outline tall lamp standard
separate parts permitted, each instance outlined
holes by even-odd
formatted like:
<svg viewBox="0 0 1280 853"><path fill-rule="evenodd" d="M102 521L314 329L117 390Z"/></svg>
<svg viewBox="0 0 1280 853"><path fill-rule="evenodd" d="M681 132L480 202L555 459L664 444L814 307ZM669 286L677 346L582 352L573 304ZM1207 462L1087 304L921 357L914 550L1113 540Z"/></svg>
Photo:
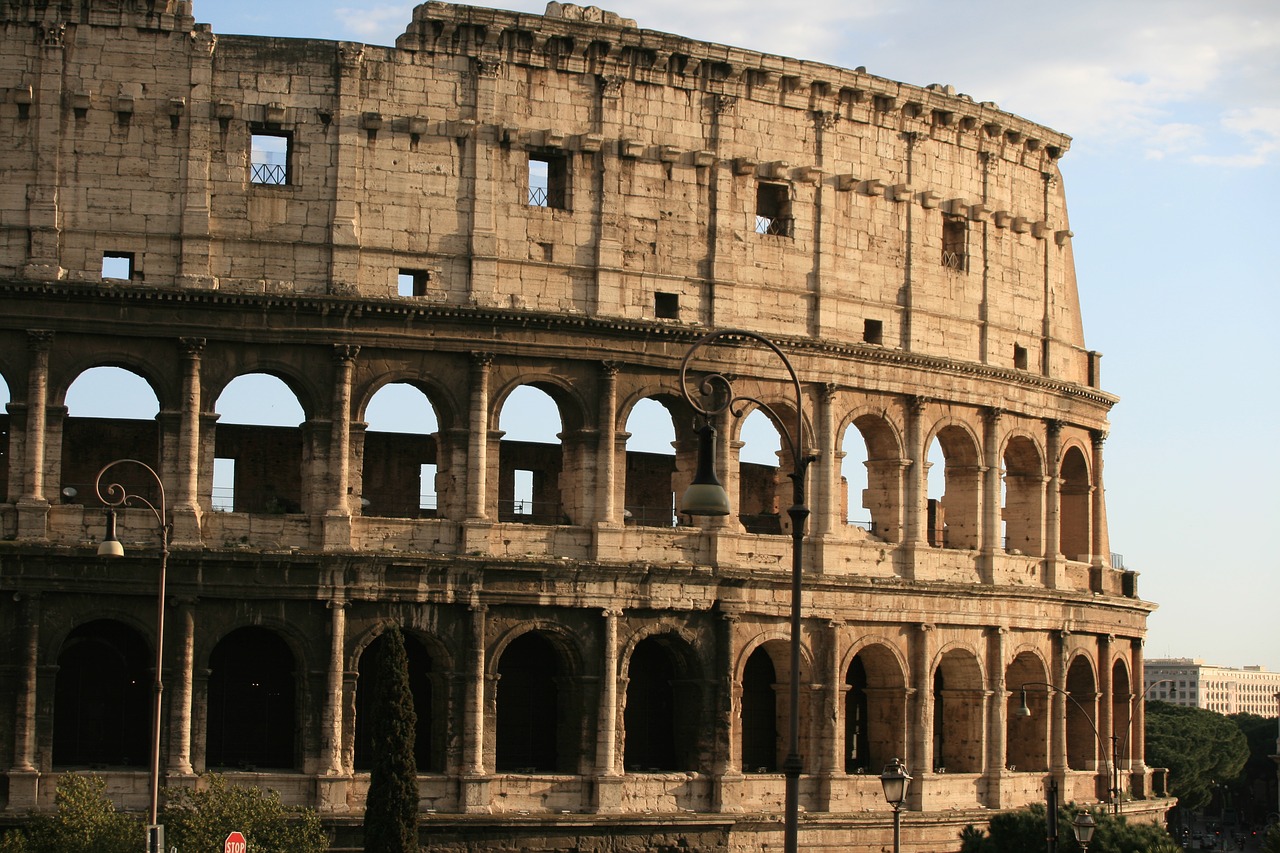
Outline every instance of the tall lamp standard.
<svg viewBox="0 0 1280 853"><path fill-rule="evenodd" d="M1081 810L1077 814L1072 823L1074 835L1083 853L1087 852L1096 828L1096 821L1088 810Z"/></svg>
<svg viewBox="0 0 1280 853"><path fill-rule="evenodd" d="M1027 688L1040 686L1062 695L1072 702L1080 711L1089 723L1099 748L1099 754L1106 768L1108 781L1109 806L1113 811L1118 797L1118 780L1113 774L1114 761L1108 763L1107 756L1107 749L1098 731L1097 727L1085 709L1070 692L1047 682L1026 682L1021 685L1021 706L1015 711L1015 715L1021 717L1030 717L1032 713L1027 702Z"/></svg>
<svg viewBox="0 0 1280 853"><path fill-rule="evenodd" d="M150 801L147 834L147 853L164 853L164 828L158 824L163 677L162 678L166 576L169 551L169 530L163 484L159 475L150 465L134 459L118 459L107 464L99 472L95 480L95 489L99 498L108 508L105 534L97 552L100 557L123 557L125 552L116 535L116 508L131 506L135 502L149 509L156 520L160 534L160 554L156 622L156 656L154 669L150 779ZM109 480L104 483L104 478L110 469L123 464L132 464L145 470L155 482L158 498L154 503L141 495L130 494L125 486Z"/></svg>
<svg viewBox="0 0 1280 853"><path fill-rule="evenodd" d="M688 371L691 360L699 349L720 339L747 339L761 344L777 355L787 370L795 397L795 423L792 431L781 427L780 432L793 461L793 505L787 510L791 521L792 553L788 738L788 752L783 764L785 779L784 852L798 852L798 816L799 778L804 765L799 750L799 695L802 568L805 527L810 511L806 504L806 470L816 457L805 452L802 390L798 377L789 359L774 342L756 333L738 329L724 329L710 332L694 342L682 362L680 372L681 392L691 407L703 417L703 425L699 430L698 462L694 480L683 495L680 512L695 516L724 516L730 513L730 502L726 491L716 477L714 467L715 428L710 424L713 417L727 411L740 418L744 411L737 403L752 403L764 410L776 424L784 423L767 404L757 398L735 394L730 380L721 373L708 374L697 385L697 398L689 392Z"/></svg>
<svg viewBox="0 0 1280 853"><path fill-rule="evenodd" d="M908 787L912 777L907 773L907 769L900 759L895 758L892 763L886 766L880 777L884 794L886 800L893 808L894 813L893 832L893 853L900 853L900 809L905 800Z"/></svg>

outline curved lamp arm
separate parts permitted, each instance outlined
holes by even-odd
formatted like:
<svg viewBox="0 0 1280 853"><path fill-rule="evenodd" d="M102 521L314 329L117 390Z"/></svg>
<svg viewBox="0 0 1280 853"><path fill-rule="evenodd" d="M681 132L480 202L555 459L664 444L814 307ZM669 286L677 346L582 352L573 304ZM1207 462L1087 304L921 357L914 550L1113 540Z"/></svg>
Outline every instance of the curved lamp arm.
<svg viewBox="0 0 1280 853"><path fill-rule="evenodd" d="M1112 766L1107 756L1108 751L1092 718L1089 713L1069 691L1047 682L1023 682L1020 687L1022 698L1021 707L1014 713L1024 717L1032 715L1027 704L1027 687L1046 687L1052 692L1061 694L1075 705L1081 712L1089 723L1099 749L1099 754L1107 773L1109 785L1114 785ZM1114 798L1118 798L1118 792L1113 788L1110 792Z"/></svg>

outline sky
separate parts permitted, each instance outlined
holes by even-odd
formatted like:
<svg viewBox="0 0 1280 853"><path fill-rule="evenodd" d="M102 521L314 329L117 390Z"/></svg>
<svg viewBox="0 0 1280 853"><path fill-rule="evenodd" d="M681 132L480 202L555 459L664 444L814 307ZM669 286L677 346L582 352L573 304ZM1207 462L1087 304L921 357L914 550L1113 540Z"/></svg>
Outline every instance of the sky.
<svg viewBox="0 0 1280 853"><path fill-rule="evenodd" d="M1270 539L1280 526L1280 456L1276 446L1280 352L1280 268L1276 248L1280 237L1280 2L1269 0L1087 0L1051 4L1001 0L793 0L783 6L751 0L607 0L603 7L649 29L846 67L864 66L874 75L918 85L941 83L1073 137L1072 147L1061 162L1088 348L1102 352L1102 386L1121 400L1112 411L1104 474L1112 550L1123 555L1125 568L1140 572L1139 594L1160 606L1150 621L1146 657L1195 657L1223 666L1259 665L1280 672L1280 551ZM194 16L218 33L308 37L391 45L411 20L413 3L343 0L195 0ZM510 0L485 5L541 14L546 2Z"/></svg>

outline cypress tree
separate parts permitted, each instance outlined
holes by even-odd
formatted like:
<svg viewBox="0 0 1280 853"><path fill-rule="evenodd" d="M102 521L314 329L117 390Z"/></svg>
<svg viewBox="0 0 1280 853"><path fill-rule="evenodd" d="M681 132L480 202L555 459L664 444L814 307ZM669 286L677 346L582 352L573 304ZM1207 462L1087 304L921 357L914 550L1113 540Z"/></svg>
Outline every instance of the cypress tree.
<svg viewBox="0 0 1280 853"><path fill-rule="evenodd" d="M368 853L418 853L418 793L415 753L416 714L409 685L407 657L401 632L394 625L383 636L375 667L375 700L372 706L371 732L374 758L364 817L364 850Z"/></svg>

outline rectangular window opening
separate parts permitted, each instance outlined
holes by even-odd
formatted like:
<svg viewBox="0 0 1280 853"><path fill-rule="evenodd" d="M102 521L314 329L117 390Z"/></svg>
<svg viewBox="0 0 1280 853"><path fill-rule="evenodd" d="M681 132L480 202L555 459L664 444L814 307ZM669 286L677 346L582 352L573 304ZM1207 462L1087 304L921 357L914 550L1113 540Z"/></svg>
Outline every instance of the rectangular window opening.
<svg viewBox="0 0 1280 853"><path fill-rule="evenodd" d="M679 295L674 293L657 292L655 295L655 316L659 319L679 319Z"/></svg>
<svg viewBox="0 0 1280 853"><path fill-rule="evenodd" d="M434 516L438 508L438 496L436 490L437 465L433 463L425 463L420 466L420 489L419 510L423 516Z"/></svg>
<svg viewBox="0 0 1280 853"><path fill-rule="evenodd" d="M231 458L214 458L212 493L212 506L215 511L230 512L235 511L235 460Z"/></svg>
<svg viewBox="0 0 1280 853"><path fill-rule="evenodd" d="M793 224L789 186L785 184L771 183L760 183L757 187L755 226L756 233L761 234L791 237Z"/></svg>
<svg viewBox="0 0 1280 853"><path fill-rule="evenodd" d="M513 511L515 515L533 515L534 472L532 470L516 469L514 475Z"/></svg>
<svg viewBox="0 0 1280 853"><path fill-rule="evenodd" d="M1026 370L1028 367L1028 352L1027 348L1015 343L1013 350L1013 360L1015 369Z"/></svg>
<svg viewBox="0 0 1280 853"><path fill-rule="evenodd" d="M967 223L965 219L956 215L944 215L943 222L942 247L942 266L960 272L967 272L968 267L967 248Z"/></svg>
<svg viewBox="0 0 1280 853"><path fill-rule="evenodd" d="M291 177L289 167L291 148L291 136L285 133L252 132L251 137L251 180L253 184L277 186L289 185Z"/></svg>
<svg viewBox="0 0 1280 853"><path fill-rule="evenodd" d="M864 319L864 342L870 344L881 345L883 342L883 323L881 320L869 319Z"/></svg>
<svg viewBox="0 0 1280 853"><path fill-rule="evenodd" d="M530 153L528 163L528 206L556 209L567 209L567 184L568 178L567 157L559 153Z"/></svg>
<svg viewBox="0 0 1280 853"><path fill-rule="evenodd" d="M397 279L397 294L402 297L421 297L426 295L430 281L430 272L423 270L399 269Z"/></svg>
<svg viewBox="0 0 1280 853"><path fill-rule="evenodd" d="M134 276L134 254L121 252L104 252L102 259L101 278L106 279L132 280Z"/></svg>

